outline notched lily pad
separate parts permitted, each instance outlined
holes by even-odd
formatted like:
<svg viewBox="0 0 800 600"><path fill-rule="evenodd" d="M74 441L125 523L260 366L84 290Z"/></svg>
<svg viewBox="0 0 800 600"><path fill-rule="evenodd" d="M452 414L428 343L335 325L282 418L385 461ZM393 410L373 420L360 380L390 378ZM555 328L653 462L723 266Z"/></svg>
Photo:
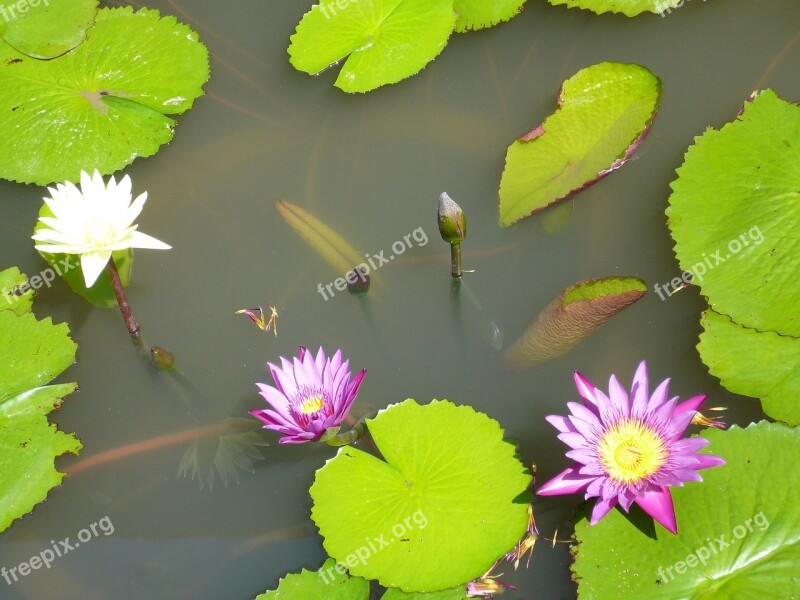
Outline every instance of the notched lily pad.
<svg viewBox="0 0 800 600"><path fill-rule="evenodd" d="M462 32L487 28L511 19L521 11L526 0L454 0L453 6L458 16L455 27L457 32Z"/></svg>
<svg viewBox="0 0 800 600"><path fill-rule="evenodd" d="M637 277L609 277L577 283L568 289L551 303L540 313L535 321L504 354L504 360L507 367L514 370L522 369L565 354L609 319L643 297L647 291L646 283Z"/></svg>
<svg viewBox="0 0 800 600"><path fill-rule="evenodd" d="M166 115L182 114L203 93L202 86L209 77L208 51L192 30L172 17L161 18L156 10L125 8L100 10L85 42L64 56L48 61L36 60L18 52L8 44L0 46L0 105L0 139L0 177L26 183L46 184L68 180L78 181L81 169L91 173L96 167L103 175L113 173L138 157L151 155L172 138L174 121Z"/></svg>
<svg viewBox="0 0 800 600"><path fill-rule="evenodd" d="M565 5L570 8L577 8L590 10L598 14L609 13L622 13L629 17L633 17L645 12L658 13L658 14L667 13L688 1L686 0L549 0L550 4L555 5Z"/></svg>
<svg viewBox="0 0 800 600"><path fill-rule="evenodd" d="M398 82L420 71L443 50L453 30L456 19L452 0L325 0L312 7L299 23L288 50L291 64L298 70L311 74L318 74L340 61L345 60L335 85L346 92L365 92L384 85Z"/></svg>
<svg viewBox="0 0 800 600"><path fill-rule="evenodd" d="M255 600L369 600L369 582L359 577L350 577L341 566L337 571L335 560L329 558L318 571L310 571L303 569L300 573L290 574L280 580L278 588L273 591L268 591L257 596Z"/></svg>
<svg viewBox="0 0 800 600"><path fill-rule="evenodd" d="M662 92L661 81L646 68L635 64L601 63L581 70L564 83L558 101L559 109L539 125L513 143L508 149L500 186L500 225L506 227L586 188L620 167L631 157L648 132L659 106Z"/></svg>

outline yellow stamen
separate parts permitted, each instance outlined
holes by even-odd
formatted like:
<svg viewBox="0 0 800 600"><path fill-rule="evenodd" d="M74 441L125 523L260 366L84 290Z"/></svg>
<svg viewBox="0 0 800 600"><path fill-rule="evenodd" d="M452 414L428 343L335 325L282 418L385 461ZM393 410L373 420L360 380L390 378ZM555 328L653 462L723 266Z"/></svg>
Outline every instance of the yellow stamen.
<svg viewBox="0 0 800 600"><path fill-rule="evenodd" d="M599 443L598 449L601 461L606 470L611 478L622 484L631 484L636 483L656 473L666 461L668 454L663 439L654 431L639 420L625 419L618 422L607 431Z"/></svg>
<svg viewBox="0 0 800 600"><path fill-rule="evenodd" d="M324 400L322 396L316 395L318 396L312 396L304 399L300 406L300 411L304 414L312 414L317 412L323 408L324 404Z"/></svg>

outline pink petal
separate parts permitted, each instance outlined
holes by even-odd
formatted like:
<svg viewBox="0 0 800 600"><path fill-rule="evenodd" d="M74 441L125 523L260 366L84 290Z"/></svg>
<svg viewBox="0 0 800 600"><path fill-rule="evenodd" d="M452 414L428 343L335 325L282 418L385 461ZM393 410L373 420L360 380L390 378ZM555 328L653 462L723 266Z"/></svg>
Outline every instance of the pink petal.
<svg viewBox="0 0 800 600"><path fill-rule="evenodd" d="M537 495L559 495L576 493L583 490L595 477L591 476L588 477L578 474L574 466L563 471L537 489Z"/></svg>
<svg viewBox="0 0 800 600"><path fill-rule="evenodd" d="M684 412L691 412L693 413L697 411L708 396L707 394L702 394L688 399L685 401L677 405L675 409L675 414L680 414Z"/></svg>
<svg viewBox="0 0 800 600"><path fill-rule="evenodd" d="M597 404L594 398L595 387L587 378L577 371L574 371L574 378L576 387L580 396L595 406Z"/></svg>
<svg viewBox="0 0 800 600"><path fill-rule="evenodd" d="M600 520L617 504L617 497L615 496L607 500L598 500L595 504L592 511L590 522L591 525L595 525Z"/></svg>
<svg viewBox="0 0 800 600"><path fill-rule="evenodd" d="M642 496L636 498L635 502L649 515L673 534L677 534L677 526L673 503L669 490L666 488L646 491Z"/></svg>
<svg viewBox="0 0 800 600"><path fill-rule="evenodd" d="M634 376L631 389L631 397L632 405L631 416L635 418L641 418L645 415L649 398L648 377L646 367L646 363L643 359L640 363Z"/></svg>

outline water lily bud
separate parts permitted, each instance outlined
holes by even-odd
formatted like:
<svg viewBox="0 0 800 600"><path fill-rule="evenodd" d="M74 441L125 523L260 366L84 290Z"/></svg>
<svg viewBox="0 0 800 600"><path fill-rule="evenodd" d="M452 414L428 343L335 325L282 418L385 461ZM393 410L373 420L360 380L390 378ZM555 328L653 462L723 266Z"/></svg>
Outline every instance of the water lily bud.
<svg viewBox="0 0 800 600"><path fill-rule="evenodd" d="M354 270L347 274L346 279L348 292L353 295L360 295L368 292L370 285L370 279L369 275L365 273L358 266Z"/></svg>
<svg viewBox="0 0 800 600"><path fill-rule="evenodd" d="M451 244L458 244L466 237L466 219L463 211L457 203L452 200L446 192L440 195L438 206L438 225L441 236L447 242Z"/></svg>
<svg viewBox="0 0 800 600"><path fill-rule="evenodd" d="M153 346L150 351L153 363L157 370L162 371L169 371L173 369L175 365L175 359L173 353L166 349L158 346Z"/></svg>

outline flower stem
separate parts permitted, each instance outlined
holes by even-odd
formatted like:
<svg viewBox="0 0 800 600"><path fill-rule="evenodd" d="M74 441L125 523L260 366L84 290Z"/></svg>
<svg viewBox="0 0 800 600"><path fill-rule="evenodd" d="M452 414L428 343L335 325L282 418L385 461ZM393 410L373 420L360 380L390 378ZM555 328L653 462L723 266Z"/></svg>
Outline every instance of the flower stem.
<svg viewBox="0 0 800 600"><path fill-rule="evenodd" d="M139 326L132 312L116 266L113 257L108 261L107 269L118 304L127 328L131 336L138 336L140 332Z"/></svg>
<svg viewBox="0 0 800 600"><path fill-rule="evenodd" d="M457 279L462 277L462 260L460 243L451 244L451 273L452 277Z"/></svg>

